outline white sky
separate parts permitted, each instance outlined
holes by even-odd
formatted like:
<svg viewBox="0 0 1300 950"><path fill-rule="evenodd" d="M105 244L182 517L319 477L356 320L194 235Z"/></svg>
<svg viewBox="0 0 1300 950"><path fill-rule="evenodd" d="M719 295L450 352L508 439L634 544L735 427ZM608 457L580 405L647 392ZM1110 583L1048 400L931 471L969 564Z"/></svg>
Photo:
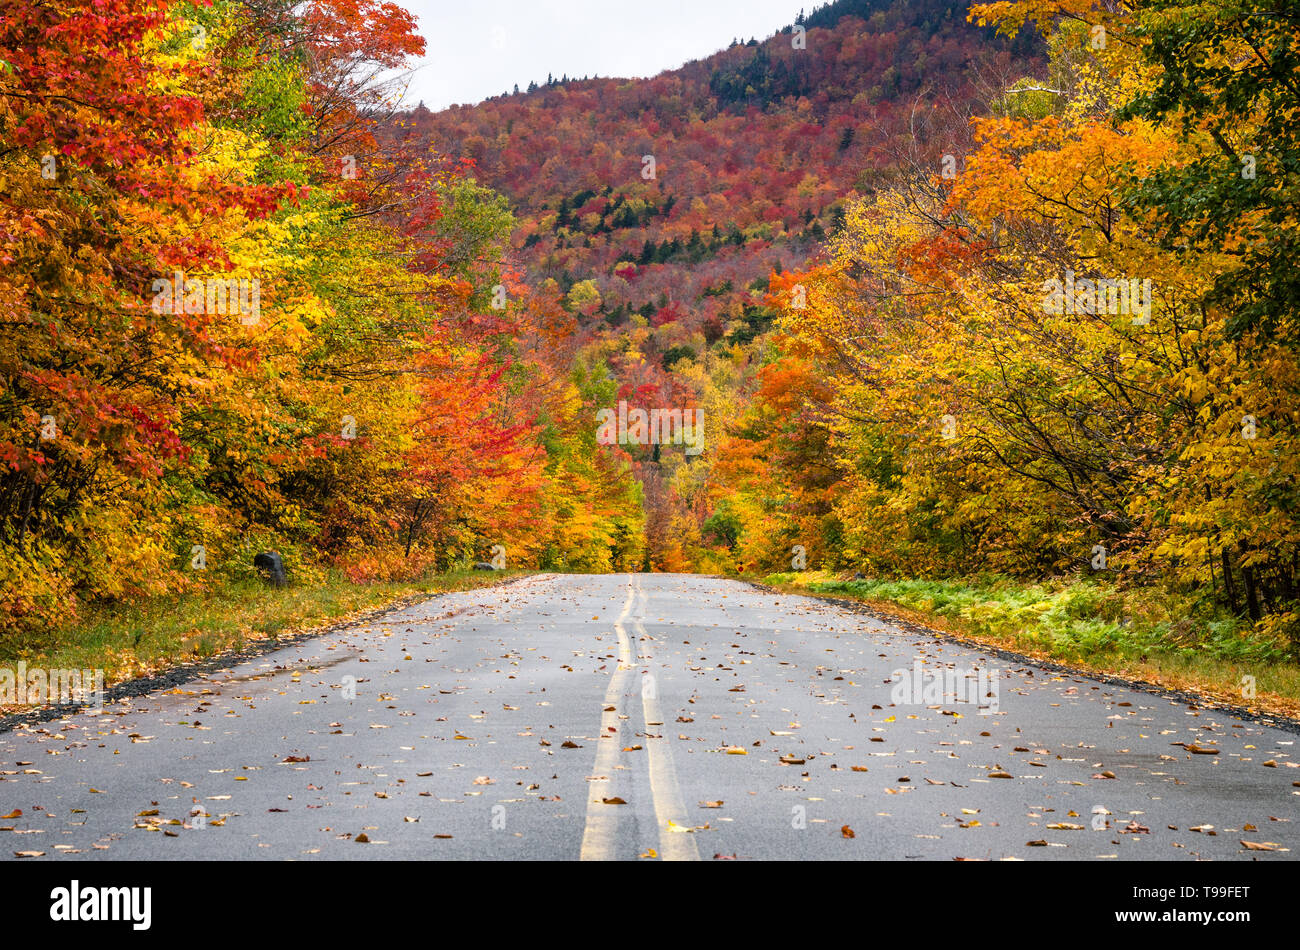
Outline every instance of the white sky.
<svg viewBox="0 0 1300 950"><path fill-rule="evenodd" d="M419 18L419 29L426 41L426 55L411 79L406 102L412 106L422 100L428 109L438 110L452 104L468 104L512 90L515 83L524 91L530 81L544 83L549 72L556 76L647 77L709 55L729 45L733 39L764 38L793 21L801 8L810 12L825 0L396 0Z"/></svg>

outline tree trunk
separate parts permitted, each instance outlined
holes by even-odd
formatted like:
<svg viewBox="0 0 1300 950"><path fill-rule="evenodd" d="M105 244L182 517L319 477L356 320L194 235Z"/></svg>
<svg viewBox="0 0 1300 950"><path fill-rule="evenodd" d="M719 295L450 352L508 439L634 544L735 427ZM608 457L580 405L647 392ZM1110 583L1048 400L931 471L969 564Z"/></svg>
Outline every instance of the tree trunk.
<svg viewBox="0 0 1300 950"><path fill-rule="evenodd" d="M1249 567L1243 567L1242 571L1243 581L1245 589L1248 613L1252 621L1259 621L1261 614L1257 588L1253 569Z"/></svg>
<svg viewBox="0 0 1300 950"><path fill-rule="evenodd" d="M1224 579L1225 591L1230 609L1235 615L1239 611L1233 577L1231 560L1226 547L1221 552L1221 560Z"/></svg>

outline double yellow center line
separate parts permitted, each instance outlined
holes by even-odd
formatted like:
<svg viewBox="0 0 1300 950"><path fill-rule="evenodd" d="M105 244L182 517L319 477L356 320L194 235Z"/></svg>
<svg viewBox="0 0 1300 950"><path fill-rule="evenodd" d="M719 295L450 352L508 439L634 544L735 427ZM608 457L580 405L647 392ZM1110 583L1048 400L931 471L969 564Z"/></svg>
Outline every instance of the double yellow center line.
<svg viewBox="0 0 1300 950"><path fill-rule="evenodd" d="M627 697L628 680L635 668L632 641L627 632L629 617L639 643L647 643L643 618L648 599L635 575L629 575L627 599L614 628L619 641L618 662L605 692L593 777L590 782L586 821L580 855L581 860L615 860L619 805L604 805L621 756L618 718L621 704ZM685 809L678 786L665 724L659 709L656 684L647 689L642 685L635 690L640 696L649 782L658 832L659 854L664 860L699 860L700 856L692 833L670 831L672 826L685 827ZM634 603L639 600L638 616L631 618Z"/></svg>

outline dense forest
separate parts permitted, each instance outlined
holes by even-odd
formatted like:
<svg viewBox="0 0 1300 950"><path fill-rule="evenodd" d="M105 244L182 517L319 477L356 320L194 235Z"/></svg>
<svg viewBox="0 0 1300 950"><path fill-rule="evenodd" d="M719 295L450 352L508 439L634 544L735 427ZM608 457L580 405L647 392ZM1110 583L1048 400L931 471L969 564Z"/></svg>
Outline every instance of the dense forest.
<svg viewBox="0 0 1300 950"><path fill-rule="evenodd" d="M330 567L366 581L486 556L499 543L521 564L549 558L602 571L641 563L639 488L618 461L600 453L581 405L602 393L602 379L579 384L552 370L548 342L569 333L564 312L494 307L490 287L516 285L505 250L515 219L503 198L476 184L460 156L393 145L382 136L394 91L373 78L424 50L410 15L392 4L358 1L180 4L164 0L113 0L91 6L42 4L0 23L0 297L4 332L0 342L0 613L6 626L41 626L71 618L83 602L136 599L252 574L254 554L274 548L301 582Z"/></svg>
<svg viewBox="0 0 1300 950"><path fill-rule="evenodd" d="M937 168L943 154L969 147L968 121L997 93L1047 57L1040 37L1024 32L1012 42L968 23L962 2L931 0L922 4L842 2L826 5L762 41L734 42L728 49L646 81L554 79L536 89L434 114L420 108L398 120L395 140L466 156L479 180L508 197L519 219L512 245L530 286L575 319L570 345L584 370L618 382L618 396L635 406L700 406L708 420L733 420L759 389L759 371L771 358L772 331L782 307L766 295L771 276L801 267L822 253L828 236L842 226L849 196L884 189L909 170ZM761 565L738 554L731 510L701 489L712 481L715 451L695 460L661 445L621 446L645 492L647 570L730 570ZM709 444L718 449L723 432L714 427Z"/></svg>
<svg viewBox="0 0 1300 950"><path fill-rule="evenodd" d="M60 623L88 603L129 600L249 574L255 552L276 548L301 580L334 569L360 582L466 565L502 550L513 566L592 572L642 570L764 574L804 566L879 577L1072 577L1149 591L1253 624L1263 635L1300 643L1297 431L1300 427L1297 237L1300 2L1259 13L1244 1L835 0L776 30L649 79L557 79L468 107L402 109L386 76L424 51L410 14L377 0L102 0L93 5L32 4L0 25L0 620L15 627ZM597 414L619 406L701 413L704 450L653 440L599 438Z"/></svg>

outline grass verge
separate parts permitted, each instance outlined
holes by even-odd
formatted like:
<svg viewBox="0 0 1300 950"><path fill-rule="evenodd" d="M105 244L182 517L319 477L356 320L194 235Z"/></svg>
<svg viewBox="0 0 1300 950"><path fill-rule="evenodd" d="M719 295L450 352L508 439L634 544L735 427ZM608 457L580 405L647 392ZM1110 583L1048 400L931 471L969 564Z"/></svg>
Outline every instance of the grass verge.
<svg viewBox="0 0 1300 950"><path fill-rule="evenodd" d="M1300 665L1292 657L1284 640L1262 636L1235 617L1198 618L1157 591L1123 591L1086 581L1028 584L997 577L974 580L839 580L825 573L785 574L753 579L786 592L846 598L862 602L880 612L968 640L1079 669L1192 693L1252 711L1300 719Z"/></svg>
<svg viewBox="0 0 1300 950"><path fill-rule="evenodd" d="M341 572L330 571L321 583L275 589L257 580L227 582L206 591L91 609L76 625L0 638L0 668L13 668L23 660L29 669L103 669L106 686L160 672L182 663L238 651L267 638L297 635L411 598L494 585L524 572L460 572L430 575L414 580L359 584L348 580ZM26 707L0 705L0 713L17 711Z"/></svg>

